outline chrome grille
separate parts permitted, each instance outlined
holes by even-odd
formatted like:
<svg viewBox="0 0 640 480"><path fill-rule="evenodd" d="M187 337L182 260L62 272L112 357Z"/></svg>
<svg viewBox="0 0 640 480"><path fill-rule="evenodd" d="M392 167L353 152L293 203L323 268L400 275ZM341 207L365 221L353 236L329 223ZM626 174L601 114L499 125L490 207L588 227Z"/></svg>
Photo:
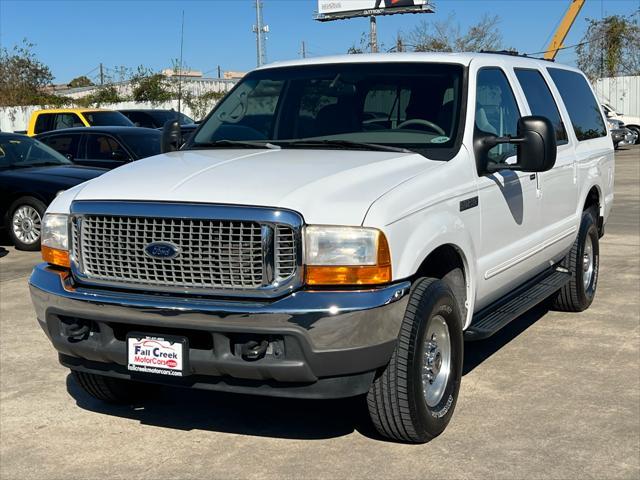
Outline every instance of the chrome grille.
<svg viewBox="0 0 640 480"><path fill-rule="evenodd" d="M249 221L102 215L84 215L74 219L72 237L73 256L80 276L86 280L142 288L151 287L156 290L236 290L240 291L257 290L293 276L297 270L296 235L290 225L265 225L255 221ZM168 242L176 246L180 253L174 258L153 258L145 253L145 247L154 242ZM271 268L266 268L267 254L272 248L275 254ZM265 242L265 238L273 242L273 247ZM264 229L273 231L268 236Z"/></svg>

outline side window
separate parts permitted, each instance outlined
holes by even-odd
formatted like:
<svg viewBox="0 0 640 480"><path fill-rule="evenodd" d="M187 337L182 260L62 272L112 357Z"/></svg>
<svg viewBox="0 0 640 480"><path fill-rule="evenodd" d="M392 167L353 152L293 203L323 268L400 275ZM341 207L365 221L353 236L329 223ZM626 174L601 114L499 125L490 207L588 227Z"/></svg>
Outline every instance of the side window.
<svg viewBox="0 0 640 480"><path fill-rule="evenodd" d="M477 82L476 115L475 120L476 128L486 133L493 134L499 136L517 136L517 125L520 115L516 100L508 80L503 71L498 68L486 68L478 71ZM489 161L496 163L502 163L508 158L517 154L516 146L511 144L499 144L488 152Z"/></svg>
<svg viewBox="0 0 640 480"><path fill-rule="evenodd" d="M53 135L41 139L41 141L61 154L73 158L77 158L78 142L79 144L80 135Z"/></svg>
<svg viewBox="0 0 640 480"><path fill-rule="evenodd" d="M80 127L84 127L84 125L80 118L76 114L70 113L64 113L62 114L56 114L54 126L54 130L69 128Z"/></svg>
<svg viewBox="0 0 640 480"><path fill-rule="evenodd" d="M127 112L126 116L139 127L154 128L155 126L151 117L145 113L139 112Z"/></svg>
<svg viewBox="0 0 640 480"><path fill-rule="evenodd" d="M581 74L571 71L554 68L549 68L548 70L560 94L569 114L577 139L581 141L607 136L607 132L600 107L593 94L586 80Z"/></svg>
<svg viewBox="0 0 640 480"><path fill-rule="evenodd" d="M124 160L127 155L117 141L111 137L102 135L90 134L87 135L86 148L86 159L103 160Z"/></svg>
<svg viewBox="0 0 640 480"><path fill-rule="evenodd" d="M52 122L55 115L49 114L39 114L36 119L36 122L34 128L34 133L37 134L45 132L52 130Z"/></svg>
<svg viewBox="0 0 640 480"><path fill-rule="evenodd" d="M524 93L532 114L546 117L552 122L556 135L557 144L562 145L568 143L568 138L567 133L556 103L548 86L541 73L537 70L525 69L515 69L516 75Z"/></svg>

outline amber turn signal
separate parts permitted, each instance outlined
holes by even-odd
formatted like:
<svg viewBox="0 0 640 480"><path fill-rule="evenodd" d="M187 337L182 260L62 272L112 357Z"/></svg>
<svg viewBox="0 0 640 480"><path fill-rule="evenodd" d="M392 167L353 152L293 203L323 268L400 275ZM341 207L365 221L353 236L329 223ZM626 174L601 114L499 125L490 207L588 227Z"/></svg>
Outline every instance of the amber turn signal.
<svg viewBox="0 0 640 480"><path fill-rule="evenodd" d="M44 261L49 263L49 264L66 268L70 268L70 263L69 252L65 250L61 250L48 247L42 245L41 251L42 257Z"/></svg>

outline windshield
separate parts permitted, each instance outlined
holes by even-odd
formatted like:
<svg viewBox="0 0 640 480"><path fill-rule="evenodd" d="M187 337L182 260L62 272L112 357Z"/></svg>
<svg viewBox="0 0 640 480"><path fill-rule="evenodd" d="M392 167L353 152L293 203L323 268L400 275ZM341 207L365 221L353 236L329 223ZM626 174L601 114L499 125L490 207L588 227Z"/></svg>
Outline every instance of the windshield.
<svg viewBox="0 0 640 480"><path fill-rule="evenodd" d="M128 133L124 132L119 135L130 150L135 154L138 159L144 158L159 154L161 153L161 141L162 133L154 130L150 130L142 134L140 133Z"/></svg>
<svg viewBox="0 0 640 480"><path fill-rule="evenodd" d="M259 70L251 73L216 107L187 148L203 148L219 140L268 142L286 148L304 140L305 148L325 148L340 141L343 148L349 148L348 142L406 148L419 152L452 148L457 138L461 106L463 67L459 65L424 63L324 64L320 65Z"/></svg>
<svg viewBox="0 0 640 480"><path fill-rule="evenodd" d="M44 165L69 165L73 163L57 152L40 142L25 136L0 136L0 168L23 168Z"/></svg>
<svg viewBox="0 0 640 480"><path fill-rule="evenodd" d="M132 122L120 112L112 111L96 111L94 112L83 112L83 115L87 120L91 126L134 126Z"/></svg>

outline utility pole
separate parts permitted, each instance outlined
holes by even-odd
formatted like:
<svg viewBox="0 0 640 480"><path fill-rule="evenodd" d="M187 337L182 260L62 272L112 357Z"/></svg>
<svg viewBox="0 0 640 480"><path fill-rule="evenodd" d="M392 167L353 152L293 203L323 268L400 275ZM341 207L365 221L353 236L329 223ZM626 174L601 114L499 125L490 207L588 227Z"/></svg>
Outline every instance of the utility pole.
<svg viewBox="0 0 640 480"><path fill-rule="evenodd" d="M376 17L372 15L370 18L370 53L378 53L377 25Z"/></svg>
<svg viewBox="0 0 640 480"><path fill-rule="evenodd" d="M302 41L301 44L301 56L303 59L307 57L306 48L306 46L305 41Z"/></svg>
<svg viewBox="0 0 640 480"><path fill-rule="evenodd" d="M263 4L261 0L255 0L256 16L256 25L253 26L253 31L256 35L257 61L257 66L260 67L266 62L266 35L269 31L269 26L264 24L263 20L262 9Z"/></svg>
<svg viewBox="0 0 640 480"><path fill-rule="evenodd" d="M99 67L100 85L103 86L104 84L104 78L103 65L104 64L100 63Z"/></svg>
<svg viewBox="0 0 640 480"><path fill-rule="evenodd" d="M221 71L221 67L222 66L218 65L217 70L217 76L219 79L222 78Z"/></svg>

